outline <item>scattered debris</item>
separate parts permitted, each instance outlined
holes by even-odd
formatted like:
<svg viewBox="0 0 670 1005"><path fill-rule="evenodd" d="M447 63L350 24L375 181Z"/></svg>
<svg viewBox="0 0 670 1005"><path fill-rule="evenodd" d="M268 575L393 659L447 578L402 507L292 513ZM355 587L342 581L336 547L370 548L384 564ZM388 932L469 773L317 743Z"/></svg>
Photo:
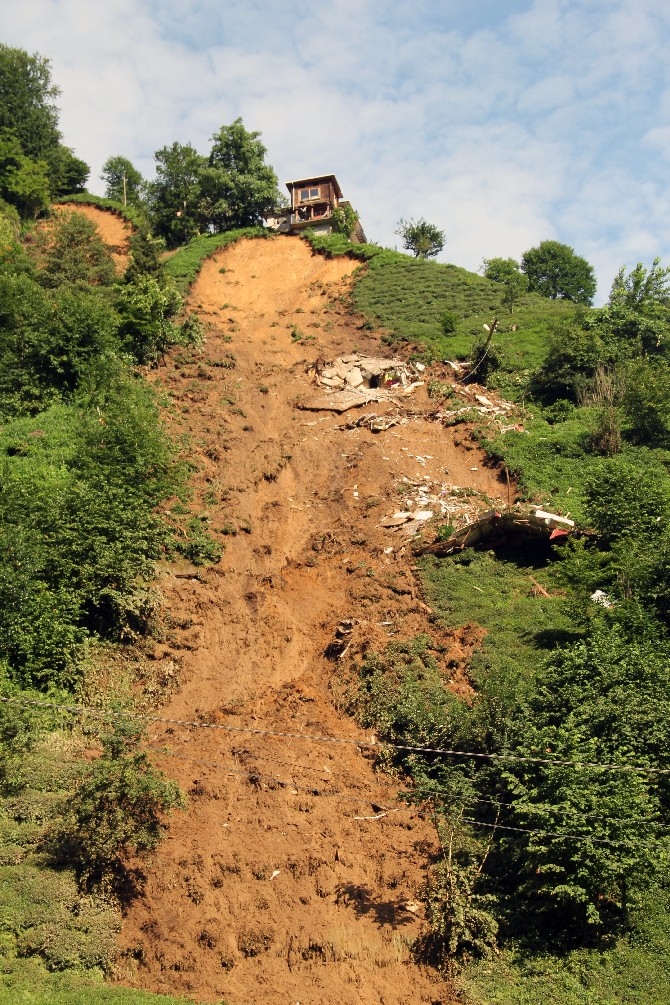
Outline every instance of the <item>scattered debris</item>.
<svg viewBox="0 0 670 1005"><path fill-rule="evenodd" d="M533 577L529 575L529 579L533 587L533 591L534 595L538 596L539 595L544 597L547 599L551 599L551 596L545 588Z"/></svg>
<svg viewBox="0 0 670 1005"><path fill-rule="evenodd" d="M375 412L367 412L362 415L340 426L333 427L339 429L368 428L374 432L381 432L400 424L407 424L409 420L409 416L397 413L379 414Z"/></svg>
<svg viewBox="0 0 670 1005"><path fill-rule="evenodd" d="M607 609L611 609L614 605L606 593L599 589L590 595L590 599L595 603Z"/></svg>
<svg viewBox="0 0 670 1005"><path fill-rule="evenodd" d="M333 638L326 648L325 652L325 656L330 659L338 659L343 657L346 653L351 645L353 629L355 624L353 620L342 620L336 628Z"/></svg>
<svg viewBox="0 0 670 1005"><path fill-rule="evenodd" d="M313 366L316 382L328 390L325 396L299 407L311 410L329 410L340 412L376 401L391 401L399 395L409 394L417 387L422 385L423 381L416 379L421 373L414 366L396 358L388 359L352 354L338 358L330 363L318 359Z"/></svg>

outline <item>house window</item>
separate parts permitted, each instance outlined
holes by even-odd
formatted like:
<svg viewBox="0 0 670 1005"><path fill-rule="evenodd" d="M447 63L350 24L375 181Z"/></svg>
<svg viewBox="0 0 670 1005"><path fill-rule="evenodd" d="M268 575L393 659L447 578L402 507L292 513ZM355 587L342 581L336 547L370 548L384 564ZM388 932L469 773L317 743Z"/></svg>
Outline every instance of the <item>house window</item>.
<svg viewBox="0 0 670 1005"><path fill-rule="evenodd" d="M319 190L318 186L313 188L306 188L300 190L300 201L302 202L311 200L319 198Z"/></svg>

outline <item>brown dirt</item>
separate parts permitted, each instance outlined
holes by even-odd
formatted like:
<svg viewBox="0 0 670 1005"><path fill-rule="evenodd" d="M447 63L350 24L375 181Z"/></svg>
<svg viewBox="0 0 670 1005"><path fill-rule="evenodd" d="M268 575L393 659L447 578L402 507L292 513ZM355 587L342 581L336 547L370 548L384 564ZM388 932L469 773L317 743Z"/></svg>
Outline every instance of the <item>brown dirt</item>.
<svg viewBox="0 0 670 1005"><path fill-rule="evenodd" d="M144 988L238 1005L309 1002L313 1005L439 1005L457 1000L436 972L411 962L408 946L426 929L419 893L428 865L438 852L434 828L419 811L396 802L398 783L376 771L366 747L232 731L247 728L367 741L371 740L340 708L346 680L343 662L423 631L448 648L444 658L445 685L467 695L469 685L460 667L481 636L476 628L445 634L433 624L412 571L411 549L377 524L401 503L399 478L442 477L501 498L504 489L477 449L455 445L454 432L421 417L382 433L337 429L344 417L297 409L295 403L313 393L308 364L355 349L379 353L380 345L341 300L357 262L314 256L299 238L237 242L206 263L190 297L210 329L205 349L188 360L176 353L152 378L171 396L166 418L173 434L190 436L195 498L189 509L209 515L211 529L230 528L222 561L205 573L185 564L168 567L160 584L175 627L151 656L160 663L181 666L183 688L159 714L176 719L200 719L224 730L154 724L149 739L163 750L156 761L189 792L189 811L177 815L150 871L145 892L129 910L122 933L129 966L124 981ZM344 660L328 660L323 654L343 618L355 620L351 649ZM429 399L422 387L404 407L429 411ZM314 340L292 341L293 325Z"/></svg>
<svg viewBox="0 0 670 1005"><path fill-rule="evenodd" d="M70 203L54 204L52 209L59 212L76 212L86 217L96 225L103 241L108 246L116 265L117 272L122 273L128 265L128 243L133 231L132 226L126 221L112 212L90 205Z"/></svg>

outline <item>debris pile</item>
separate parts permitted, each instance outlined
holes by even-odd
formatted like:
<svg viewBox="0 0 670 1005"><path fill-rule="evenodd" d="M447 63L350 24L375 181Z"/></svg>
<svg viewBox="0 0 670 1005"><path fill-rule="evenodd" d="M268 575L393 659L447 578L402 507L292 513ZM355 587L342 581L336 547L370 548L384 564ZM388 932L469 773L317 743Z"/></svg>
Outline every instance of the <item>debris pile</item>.
<svg viewBox="0 0 670 1005"><path fill-rule="evenodd" d="M378 432L385 431L394 426L407 424L412 414L391 413L385 414L381 414L374 412L367 412L335 428L340 429L368 428L373 432Z"/></svg>
<svg viewBox="0 0 670 1005"><path fill-rule="evenodd" d="M454 391L460 396L472 402L455 409L442 409L434 414L434 419L448 423L460 415L470 412L475 411L483 415L506 417L515 407L513 403L500 399L494 400L482 393L478 386L454 385Z"/></svg>
<svg viewBox="0 0 670 1005"><path fill-rule="evenodd" d="M355 353L340 357L331 362L317 361L313 368L316 380L326 391L324 395L301 407L312 410L329 410L340 412L375 401L392 401L399 396L409 394L424 382L418 378L424 368L422 364L411 365L397 358L376 358Z"/></svg>
<svg viewBox="0 0 670 1005"><path fill-rule="evenodd" d="M442 518L448 523L465 521L467 525L476 520L482 509L487 503L472 490L448 483L433 482L428 475L420 481L413 480L405 476L401 479L405 489L403 501L405 508L396 512L380 521L380 526L390 531L402 530L403 535L412 536L418 532L426 522L434 516Z"/></svg>

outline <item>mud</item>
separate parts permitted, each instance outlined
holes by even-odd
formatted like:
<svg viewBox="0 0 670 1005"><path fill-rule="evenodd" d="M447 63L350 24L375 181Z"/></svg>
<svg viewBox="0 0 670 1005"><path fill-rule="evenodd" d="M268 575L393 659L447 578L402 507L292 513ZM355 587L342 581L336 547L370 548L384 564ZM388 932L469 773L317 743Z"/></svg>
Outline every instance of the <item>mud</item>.
<svg viewBox="0 0 670 1005"><path fill-rule="evenodd" d="M314 392L309 365L354 350L378 354L380 342L347 307L346 293L356 261L318 257L297 237L238 242L206 263L189 299L209 328L204 350L190 356L178 351L150 376L163 393L169 432L188 443L194 494L189 510L206 516L210 530L226 530L224 557L206 572L184 563L166 567L159 583L174 627L150 657L179 667L183 686L159 714L175 720L198 720L211 728L156 724L149 732L155 760L189 792L189 811L176 815L148 873L146 889L125 917L122 939L127 953L121 980L143 988L236 1005L301 1002L313 1005L439 1005L457 1000L437 972L413 963L409 948L426 927L420 896L428 865L439 853L432 821L397 799L399 782L375 771L371 737L345 711L347 683L342 667L365 652L425 631L444 646L444 685L467 697L470 688L462 666L482 634L474 628L446 634L434 624L415 577L411 546L379 522L401 506L408 480L449 481L501 500L506 488L465 436L426 418L433 407L423 386L401 406L414 415L409 423L377 434L365 428L341 429L341 416L303 411L297 406ZM324 656L342 619L354 622L345 660Z"/></svg>

